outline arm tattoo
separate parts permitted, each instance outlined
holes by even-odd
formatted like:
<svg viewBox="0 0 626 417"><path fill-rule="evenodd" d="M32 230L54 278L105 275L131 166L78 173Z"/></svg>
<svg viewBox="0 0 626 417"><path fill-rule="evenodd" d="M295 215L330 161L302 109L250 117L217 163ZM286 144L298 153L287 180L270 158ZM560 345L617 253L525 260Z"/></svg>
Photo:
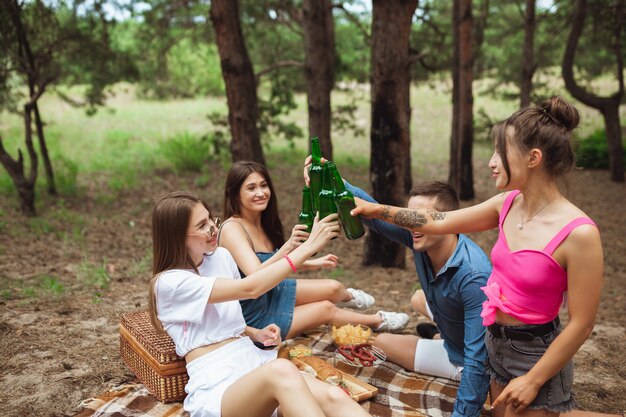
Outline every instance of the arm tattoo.
<svg viewBox="0 0 626 417"><path fill-rule="evenodd" d="M433 209L427 209L426 212L431 216L432 220L444 220L446 216L447 213L438 211Z"/></svg>
<svg viewBox="0 0 626 417"><path fill-rule="evenodd" d="M383 218L381 219L388 219L392 217L389 213L390 211L390 207L388 206L384 206L383 210L380 216Z"/></svg>
<svg viewBox="0 0 626 417"><path fill-rule="evenodd" d="M398 210L393 218L394 223L399 226L403 227L407 227L412 229L421 227L428 222L425 216L413 210Z"/></svg>

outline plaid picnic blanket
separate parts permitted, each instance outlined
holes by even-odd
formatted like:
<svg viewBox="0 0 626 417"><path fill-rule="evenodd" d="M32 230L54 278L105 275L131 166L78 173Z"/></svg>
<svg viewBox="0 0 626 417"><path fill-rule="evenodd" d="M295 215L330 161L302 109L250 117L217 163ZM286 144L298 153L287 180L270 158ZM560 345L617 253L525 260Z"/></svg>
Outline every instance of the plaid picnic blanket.
<svg viewBox="0 0 626 417"><path fill-rule="evenodd" d="M373 416L382 417L447 417L452 414L458 383L446 379L427 376L406 371L397 365L387 362L383 362L373 367L355 368L337 361L335 366L347 373L378 388L378 394L360 404ZM73 417L136 417L140 416L151 417L178 417L189 416L184 411L180 402L167 404L161 403L140 384L126 384L93 399L85 400L81 405L81 411ZM311 347L315 355L327 359L332 364L335 350L327 328L323 326L303 337L289 342L305 344ZM489 408L485 404L481 416L490 416Z"/></svg>

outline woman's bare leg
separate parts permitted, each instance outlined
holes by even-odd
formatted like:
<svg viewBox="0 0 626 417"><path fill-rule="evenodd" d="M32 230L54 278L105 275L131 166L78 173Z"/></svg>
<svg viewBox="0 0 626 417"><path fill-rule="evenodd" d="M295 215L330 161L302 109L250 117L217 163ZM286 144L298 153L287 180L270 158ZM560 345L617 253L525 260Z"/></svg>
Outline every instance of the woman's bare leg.
<svg viewBox="0 0 626 417"><path fill-rule="evenodd" d="M338 387L328 384L308 375L304 375L306 383L308 384L313 395L322 409L326 417L372 417L362 407L342 390Z"/></svg>
<svg viewBox="0 0 626 417"><path fill-rule="evenodd" d="M270 417L273 411L280 405L282 415L286 417L324 417L324 413L298 369L289 361L281 359L269 362L247 374L238 380L225 391L222 401L222 417Z"/></svg>
<svg viewBox="0 0 626 417"><path fill-rule="evenodd" d="M324 324L330 323L339 326L350 323L353 324L363 324L371 327L376 328L382 324L382 317L377 314L363 314L348 310L341 309L337 307L330 301L322 301L296 306L291 327L286 338L292 338L306 330L312 329Z"/></svg>
<svg viewBox="0 0 626 417"><path fill-rule="evenodd" d="M327 300L335 303L352 300L352 295L347 291L345 286L341 282L330 279L316 279L314 280L298 279L296 281L296 306Z"/></svg>

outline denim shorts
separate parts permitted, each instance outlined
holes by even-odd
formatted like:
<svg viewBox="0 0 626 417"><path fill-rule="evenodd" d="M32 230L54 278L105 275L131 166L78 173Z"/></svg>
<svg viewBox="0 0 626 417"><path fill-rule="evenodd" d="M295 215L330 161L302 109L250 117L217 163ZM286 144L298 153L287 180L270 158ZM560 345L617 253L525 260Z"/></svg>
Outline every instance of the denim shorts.
<svg viewBox="0 0 626 417"><path fill-rule="evenodd" d="M536 337L531 341L523 341L506 338L495 337L490 331L486 331L485 342L488 354L488 359L486 363L486 368L491 377L492 382L494 381L500 385L505 386L513 379L526 374L539 360L553 341L562 330L560 325L557 329L540 337ZM573 363L571 359L564 367L541 387L534 401L529 405L527 409L543 409L558 413L570 411L576 406L572 392L573 376ZM502 327L518 330L530 329L536 325L524 325L522 326L504 326Z"/></svg>
<svg viewBox="0 0 626 417"><path fill-rule="evenodd" d="M273 323L279 326L281 330L281 338L285 340L292 324L295 307L296 295L296 280L292 279L286 279L266 293L256 299L240 300L243 314L247 325L261 329Z"/></svg>

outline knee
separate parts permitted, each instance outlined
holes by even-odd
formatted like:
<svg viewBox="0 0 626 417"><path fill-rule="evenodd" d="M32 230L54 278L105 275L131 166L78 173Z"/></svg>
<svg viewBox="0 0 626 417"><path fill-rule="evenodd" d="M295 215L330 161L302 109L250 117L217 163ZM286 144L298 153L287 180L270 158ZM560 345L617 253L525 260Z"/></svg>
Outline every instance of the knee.
<svg viewBox="0 0 626 417"><path fill-rule="evenodd" d="M344 285L340 282L336 280L332 279L326 279L325 283L332 298L342 298L344 297L344 293L346 289Z"/></svg>
<svg viewBox="0 0 626 417"><path fill-rule="evenodd" d="M286 359L280 358L267 363L270 379L270 383L280 390L286 386L293 386L294 382L301 378L300 372L292 362Z"/></svg>
<svg viewBox="0 0 626 417"><path fill-rule="evenodd" d="M377 335L372 343L375 346L385 351L387 347L390 344L391 340L389 339L393 339L393 335L392 335L388 333L381 333Z"/></svg>
<svg viewBox="0 0 626 417"><path fill-rule="evenodd" d="M349 401L353 401L351 397L347 393L337 386L329 385L325 393L324 403L329 404L331 409L341 409L341 404L345 403Z"/></svg>
<svg viewBox="0 0 626 417"><path fill-rule="evenodd" d="M426 304L425 295L423 291L424 290L417 290L412 296L410 300L410 302L413 308L417 311L423 314L426 310Z"/></svg>
<svg viewBox="0 0 626 417"><path fill-rule="evenodd" d="M325 321L328 322L332 320L339 309L334 303L328 300L325 300L318 303L319 312L321 317L324 317Z"/></svg>

